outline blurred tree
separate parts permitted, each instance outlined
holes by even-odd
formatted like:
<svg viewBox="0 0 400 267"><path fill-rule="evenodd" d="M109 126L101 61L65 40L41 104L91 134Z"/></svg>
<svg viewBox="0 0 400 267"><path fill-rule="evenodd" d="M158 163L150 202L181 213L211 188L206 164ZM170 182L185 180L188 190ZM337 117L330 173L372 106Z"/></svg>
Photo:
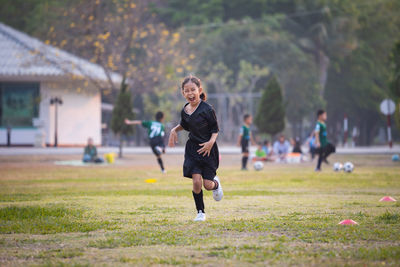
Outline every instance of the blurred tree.
<svg viewBox="0 0 400 267"><path fill-rule="evenodd" d="M51 0L32 0L28 1L24 0L0 0L0 20L10 26L34 36L44 39L48 30L48 25L52 24L55 20L59 19L58 13L48 12L53 7L57 6L61 8L66 7L65 1Z"/></svg>
<svg viewBox="0 0 400 267"><path fill-rule="evenodd" d="M131 92L128 90L128 86L125 82L125 79L123 79L119 93L115 103L114 108L112 112L111 127L112 131L118 136L120 141L119 144L119 156L121 159L123 155L122 151L123 143L123 138L130 135L134 134L134 128L130 125L125 124L124 120L125 118L133 120L135 116L133 112Z"/></svg>
<svg viewBox="0 0 400 267"><path fill-rule="evenodd" d="M397 41L393 48L390 56L391 64L390 86L391 92L397 104L396 106L396 110L395 119L397 127L400 129L400 41Z"/></svg>
<svg viewBox="0 0 400 267"><path fill-rule="evenodd" d="M216 70L216 66L222 65L230 71L229 78L222 85L227 88L226 93L230 92L228 117L240 117L243 112L250 112L254 114L255 110L251 106L256 107L259 100L239 96L235 93L259 92L265 83L262 78L268 76L269 71L273 71L278 76L281 83L284 98L287 117L294 135L299 137L303 136L303 122L315 108L322 106L322 99L318 79L318 71L312 55L300 49L296 43L296 37L284 30L280 24L281 16L271 16L262 20L262 23L255 23L248 19L246 24L237 24L233 21L227 23L227 27L201 31L199 33L190 31L184 35L193 36L202 41L193 43L192 50L196 52L199 59L197 63L198 72L208 80L217 80L220 72ZM225 129L234 128L241 120L229 120L225 119L223 123L230 124ZM218 84L215 88L221 88Z"/></svg>
<svg viewBox="0 0 400 267"><path fill-rule="evenodd" d="M350 54L344 57L333 58L332 67L329 71L326 91L324 96L327 101L328 117L330 133L334 139L338 139L345 112L348 117L350 127L356 126L359 129L360 135L358 139L358 145L369 145L373 143L380 127L384 127L385 123L385 119L379 111L379 104L383 99L388 97L389 88L387 87L390 72L389 55L393 47L394 36L400 36L400 21L397 10L400 10L400 2L396 1L388 1L384 3L378 2L372 2L367 5L358 8L357 17L359 24L359 28L356 33L358 42L357 48ZM376 15L378 14L385 14L384 16Z"/></svg>
<svg viewBox="0 0 400 267"><path fill-rule="evenodd" d="M283 100L280 85L275 76L273 76L263 91L262 95L255 118L255 123L261 133L265 133L270 134L273 136L280 132L284 130L285 124L285 112L283 104Z"/></svg>
<svg viewBox="0 0 400 267"><path fill-rule="evenodd" d="M172 33L157 21L153 13L148 10L149 1L141 0L134 1L130 0L119 0L111 1L98 0L94 1L71 1L69 8L60 10L56 7L53 7L55 13L62 14L63 20L54 21L49 30L47 42L88 59L92 62L101 65L109 81L106 91L110 89L116 89L111 80L112 72L116 72L126 77L131 89L135 94L152 91L160 83L161 77L166 76L165 71L166 65L171 64L172 59L179 56L178 49L171 50L180 40L180 33ZM165 84L167 79L162 79Z"/></svg>

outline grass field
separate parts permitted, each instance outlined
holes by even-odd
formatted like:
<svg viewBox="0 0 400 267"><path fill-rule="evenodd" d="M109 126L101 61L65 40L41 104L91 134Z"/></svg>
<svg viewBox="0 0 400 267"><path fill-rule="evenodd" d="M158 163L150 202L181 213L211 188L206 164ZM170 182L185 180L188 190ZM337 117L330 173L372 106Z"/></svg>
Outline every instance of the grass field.
<svg viewBox="0 0 400 267"><path fill-rule="evenodd" d="M219 173L226 197L220 202L215 202L210 192L205 193L207 221L203 223L194 223L195 210L191 192L191 180L182 178L181 172L182 156L167 155L168 174L162 175L156 166L152 155L128 156L113 166L89 167L55 166L50 156L0 158L0 266L74 266L111 265L115 266L172 265L242 266L267 265L285 266L289 265L318 266L400 266L400 202L383 203L378 200L386 194L400 199L400 165L390 161L390 156L333 156L330 162L351 160L356 166L353 174L334 173L329 166L324 166L323 173L313 173L314 164L288 165L267 164L262 172L253 171L243 172L238 170L240 155L223 155ZM344 219L352 219L358 222L358 226L342 226L337 223ZM156 183L148 184L143 181L150 178L158 179ZM72 156L58 158L67 160Z"/></svg>

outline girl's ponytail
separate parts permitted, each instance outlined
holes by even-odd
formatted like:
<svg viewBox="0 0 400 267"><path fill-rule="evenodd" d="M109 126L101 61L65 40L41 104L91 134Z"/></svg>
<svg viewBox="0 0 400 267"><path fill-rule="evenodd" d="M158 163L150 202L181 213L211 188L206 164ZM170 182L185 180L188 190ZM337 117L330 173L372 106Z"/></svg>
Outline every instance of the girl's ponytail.
<svg viewBox="0 0 400 267"><path fill-rule="evenodd" d="M207 99L207 96L205 92L203 91L200 95L200 99L204 101L208 100Z"/></svg>

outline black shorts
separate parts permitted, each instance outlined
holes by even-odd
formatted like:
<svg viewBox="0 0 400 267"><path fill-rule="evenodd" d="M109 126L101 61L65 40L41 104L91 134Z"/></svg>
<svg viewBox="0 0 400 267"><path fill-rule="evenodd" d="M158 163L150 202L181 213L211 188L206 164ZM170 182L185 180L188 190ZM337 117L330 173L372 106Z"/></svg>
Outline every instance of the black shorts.
<svg viewBox="0 0 400 267"><path fill-rule="evenodd" d="M249 140L247 139L243 139L242 137L241 141L241 145L242 153L249 153Z"/></svg>
<svg viewBox="0 0 400 267"><path fill-rule="evenodd" d="M213 180L216 175L216 171L219 166L219 153L217 144L215 143L211 151L209 156L202 156L196 151L201 148L198 144L194 142L189 139L186 144L185 151L185 156L183 168L183 173L184 177L191 178L193 174L201 174L204 179L209 180Z"/></svg>
<svg viewBox="0 0 400 267"><path fill-rule="evenodd" d="M327 143L325 146L321 147L315 149L315 152L319 154L329 154L337 152L336 151L336 149L335 145L331 144L332 143Z"/></svg>
<svg viewBox="0 0 400 267"><path fill-rule="evenodd" d="M153 152L156 156L158 156L162 154L165 148L165 146L163 138L161 136L157 136L150 139L150 145ZM162 150L161 152L160 149L157 148L161 148Z"/></svg>

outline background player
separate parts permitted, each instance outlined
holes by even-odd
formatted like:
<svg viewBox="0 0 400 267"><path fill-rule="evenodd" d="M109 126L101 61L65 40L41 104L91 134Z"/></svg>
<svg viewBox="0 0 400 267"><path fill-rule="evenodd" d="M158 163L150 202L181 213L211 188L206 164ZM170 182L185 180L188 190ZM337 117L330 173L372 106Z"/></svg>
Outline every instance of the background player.
<svg viewBox="0 0 400 267"><path fill-rule="evenodd" d="M252 116L249 114L245 114L243 118L244 123L240 130L240 134L238 140L238 146L241 146L242 152L242 170L247 170L247 165L249 154L249 149L250 141L253 146L255 143L250 130L250 126L252 123Z"/></svg>
<svg viewBox="0 0 400 267"><path fill-rule="evenodd" d="M156 156L162 172L166 173L163 162L161 156L162 153L165 153L165 147L163 138L165 134L165 128L163 124L164 116L163 112L158 111L155 116L155 121L150 121L132 120L125 119L125 123L129 125L140 125L140 124L144 127L148 129L148 133L149 141L151 148L153 152Z"/></svg>
<svg viewBox="0 0 400 267"><path fill-rule="evenodd" d="M322 161L323 161L328 164L327 158L331 153L335 152L335 146L329 143L327 137L327 126L326 128L327 113L323 110L318 110L317 113L317 117L318 119L315 130L315 146L317 150L318 156L318 160L317 165L315 171L321 171L321 165Z"/></svg>

